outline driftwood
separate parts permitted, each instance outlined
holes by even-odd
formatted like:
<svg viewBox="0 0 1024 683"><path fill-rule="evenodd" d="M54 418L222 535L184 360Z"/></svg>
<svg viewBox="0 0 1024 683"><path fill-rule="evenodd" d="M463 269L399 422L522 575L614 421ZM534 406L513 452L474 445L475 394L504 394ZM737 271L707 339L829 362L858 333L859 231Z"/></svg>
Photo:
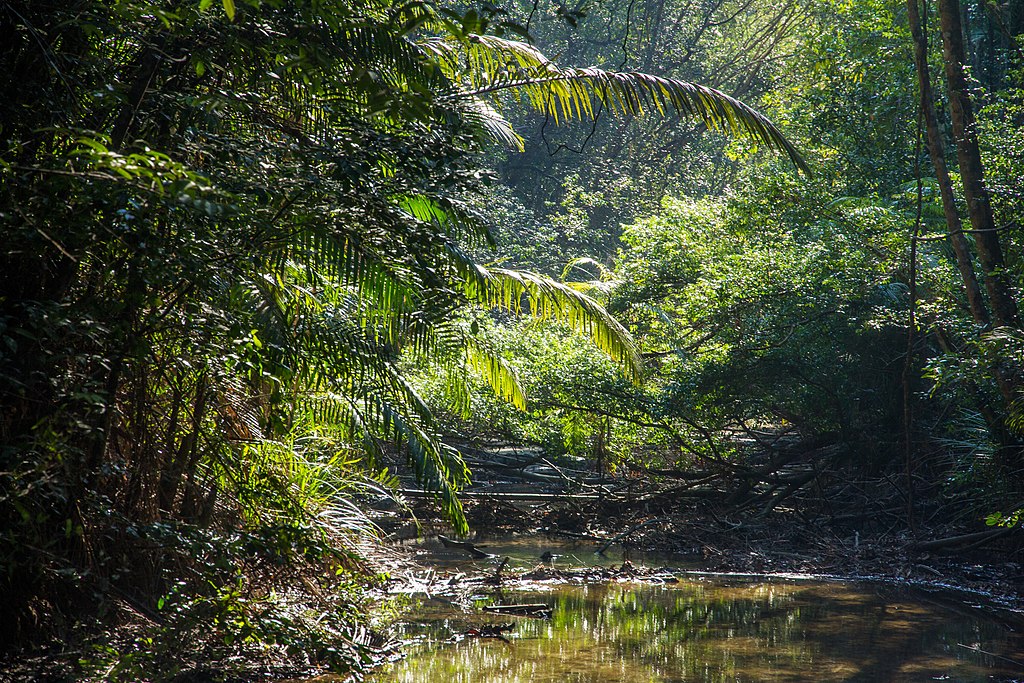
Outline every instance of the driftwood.
<svg viewBox="0 0 1024 683"><path fill-rule="evenodd" d="M536 618L550 618L552 615L552 607L544 603L534 603L532 604L492 605L482 607L485 611L505 615L509 615Z"/></svg>
<svg viewBox="0 0 1024 683"><path fill-rule="evenodd" d="M436 536L444 547L458 549L468 552L475 558L480 559L485 559L493 555L479 549L474 543L463 541L459 541L440 535Z"/></svg>

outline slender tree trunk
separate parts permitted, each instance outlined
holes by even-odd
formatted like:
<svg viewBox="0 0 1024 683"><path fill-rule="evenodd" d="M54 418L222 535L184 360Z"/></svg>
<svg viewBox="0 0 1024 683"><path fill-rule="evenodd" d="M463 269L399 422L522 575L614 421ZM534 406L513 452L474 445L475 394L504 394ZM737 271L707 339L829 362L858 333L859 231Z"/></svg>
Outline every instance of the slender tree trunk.
<svg viewBox="0 0 1024 683"><path fill-rule="evenodd" d="M954 133L971 222L993 314L998 325L1017 323L1017 309L1003 267L1003 258L983 177L977 138L963 70L963 48L958 0L939 0L947 76L953 113ZM988 326L990 316L974 271L971 252L956 205L931 91L926 34L918 0L907 0L908 19L915 46L915 61L930 155L939 185L950 241L964 285L972 318L979 326ZM996 441L1005 444L1011 441L1003 421L975 388L976 401ZM1009 404L1016 398L1016 383L1005 367L997 364L990 369L1003 398ZM950 44L959 42L959 50ZM949 23L956 23L951 32Z"/></svg>
<svg viewBox="0 0 1024 683"><path fill-rule="evenodd" d="M922 100L917 123L914 164L917 189L916 195L916 214L911 235L909 261L909 303L907 333L907 348L902 379L903 388L905 467L907 494L907 522L911 532L917 534L914 513L914 470L915 452L913 435L914 429L913 391L914 379L918 374L915 368L915 347L917 339L917 262L918 242L922 224L923 198L923 187L920 161L925 113L924 101Z"/></svg>
<svg viewBox="0 0 1024 683"><path fill-rule="evenodd" d="M996 325L1001 326L1016 326L1018 322L1017 306L1011 292L988 192L985 184L974 116L964 69L965 58L959 0L938 0L943 46L943 51L953 125L960 171L979 258L984 274L984 280Z"/></svg>
<svg viewBox="0 0 1024 683"><path fill-rule="evenodd" d="M124 143L139 110L151 86L162 61L162 49L165 43L164 39L158 39L155 45L146 49L142 56L133 82L126 99L113 123L111 134L111 147L115 150L120 150Z"/></svg>
<svg viewBox="0 0 1024 683"><path fill-rule="evenodd" d="M962 225L956 205L952 182L946 162L943 142L939 129L931 86L927 54L927 39L918 5L919 0L907 0L908 19L915 46L915 59L921 104L927 135L928 149L939 187L950 242L965 288L968 304L973 320L980 325L988 325L989 316L974 269L971 250Z"/></svg>

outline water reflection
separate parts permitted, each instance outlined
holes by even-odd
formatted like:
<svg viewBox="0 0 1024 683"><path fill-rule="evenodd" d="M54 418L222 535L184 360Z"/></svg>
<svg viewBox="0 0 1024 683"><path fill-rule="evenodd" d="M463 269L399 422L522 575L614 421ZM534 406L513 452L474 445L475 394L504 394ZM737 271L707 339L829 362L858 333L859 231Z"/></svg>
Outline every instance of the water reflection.
<svg viewBox="0 0 1024 683"><path fill-rule="evenodd" d="M550 592L503 596L513 601L546 602L555 607L551 621L519 619L510 644L496 639L467 638L453 643L452 635L502 619L492 615L464 612L438 601L422 603L417 624L407 626L406 637L420 637L407 658L376 677L375 683L612 683L644 683L766 681L994 681L1024 677L1024 670L997 656L1024 662L1024 640L1006 626L973 611L892 588L802 582L690 581L670 587L619 584L552 588ZM979 654L970 646L999 656Z"/></svg>

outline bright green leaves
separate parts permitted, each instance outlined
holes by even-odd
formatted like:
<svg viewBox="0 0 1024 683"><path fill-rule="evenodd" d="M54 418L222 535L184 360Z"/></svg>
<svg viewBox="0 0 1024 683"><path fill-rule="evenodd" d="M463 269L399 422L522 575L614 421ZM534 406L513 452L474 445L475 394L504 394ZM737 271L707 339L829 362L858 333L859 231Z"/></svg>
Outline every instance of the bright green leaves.
<svg viewBox="0 0 1024 683"><path fill-rule="evenodd" d="M484 377L496 394L516 407L523 411L527 411L527 398L522 384L514 367L504 359L470 339L466 345L468 361L471 367Z"/></svg>
<svg viewBox="0 0 1024 683"><path fill-rule="evenodd" d="M83 174L91 174L93 180L130 181L137 189L161 195L168 191L183 192L193 195L213 192L208 179L180 163L172 160L168 155L148 148L125 154L110 150L102 140L90 137L78 137L68 157L84 165Z"/></svg>
<svg viewBox="0 0 1024 683"><path fill-rule="evenodd" d="M399 206L418 221L430 224L460 241L465 241L471 244L493 246L493 239L486 225L475 212L462 201L457 199L440 195L433 196L423 195L402 197L397 200Z"/></svg>
<svg viewBox="0 0 1024 683"><path fill-rule="evenodd" d="M626 373L637 383L644 376L643 363L629 333L596 301L567 285L533 273L492 268L477 277L466 280L466 289L468 296L486 306L499 307L517 314L527 314L543 320L554 319L563 322L577 332L588 336L599 348L621 364Z"/></svg>
<svg viewBox="0 0 1024 683"><path fill-rule="evenodd" d="M690 444L709 443L726 450L732 447L719 433L733 425L794 422L807 431L840 430L860 420L876 429L895 420L890 367L905 352L898 333L907 302L905 285L897 279L904 250L871 237L865 228L899 217L882 203L858 207L847 215L835 206L821 219L829 200L824 189L805 187L791 205L781 205L755 188L726 200L666 201L661 214L626 227L624 248L614 271L618 285L610 292L610 305L658 363L648 386L660 387L661 414ZM862 381L874 388L863 394Z"/></svg>
<svg viewBox="0 0 1024 683"><path fill-rule="evenodd" d="M222 0L222 4L223 10L229 21L234 21L236 13L236 5L234 0ZM199 5L199 10L203 12L207 11L213 4L213 0L200 0Z"/></svg>
<svg viewBox="0 0 1024 683"><path fill-rule="evenodd" d="M994 512L985 517L985 522L987 526L996 526L1010 528L1018 526L1024 516L1024 507L1007 514L1000 512Z"/></svg>

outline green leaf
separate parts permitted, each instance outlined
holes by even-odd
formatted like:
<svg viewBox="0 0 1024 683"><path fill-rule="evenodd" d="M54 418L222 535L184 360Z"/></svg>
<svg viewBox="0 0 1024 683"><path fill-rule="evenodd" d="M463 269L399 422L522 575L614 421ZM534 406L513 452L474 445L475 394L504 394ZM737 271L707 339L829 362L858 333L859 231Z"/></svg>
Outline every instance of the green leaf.
<svg viewBox="0 0 1024 683"><path fill-rule="evenodd" d="M236 8L234 0L223 0L223 5L225 12L228 16L229 20L234 21Z"/></svg>

